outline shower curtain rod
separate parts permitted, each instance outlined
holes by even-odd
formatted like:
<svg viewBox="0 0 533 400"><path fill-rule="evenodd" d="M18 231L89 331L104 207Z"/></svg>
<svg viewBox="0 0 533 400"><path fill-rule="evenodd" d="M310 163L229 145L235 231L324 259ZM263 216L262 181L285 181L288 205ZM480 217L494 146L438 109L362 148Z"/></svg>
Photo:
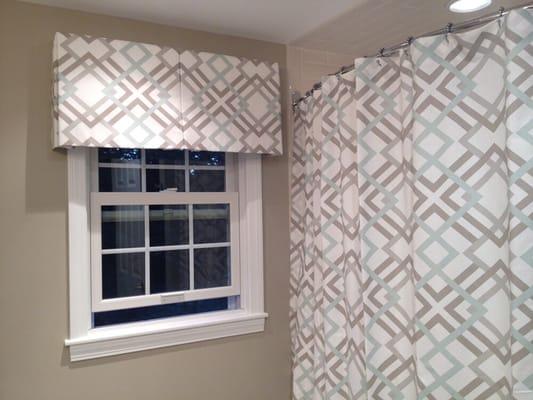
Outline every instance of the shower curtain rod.
<svg viewBox="0 0 533 400"><path fill-rule="evenodd" d="M533 8L533 3L529 3L518 6L507 8L501 7L498 12L493 13L473 19L462 22L457 24L449 23L444 28L414 37L410 37L405 41L387 48L383 48L376 54L369 56L365 56L365 58L378 57L386 57L392 55L401 49L407 47L416 39L444 34L466 30L476 27L500 18L506 15L511 11L517 9L529 9ZM305 95L293 101L292 106L294 108L302 101L303 101L312 95L314 91L321 89L322 83L318 82L313 85L312 89L306 92ZM347 66L343 66L336 72L327 76L332 76L349 72L356 68L352 65ZM293 91L293 95L298 93Z"/></svg>

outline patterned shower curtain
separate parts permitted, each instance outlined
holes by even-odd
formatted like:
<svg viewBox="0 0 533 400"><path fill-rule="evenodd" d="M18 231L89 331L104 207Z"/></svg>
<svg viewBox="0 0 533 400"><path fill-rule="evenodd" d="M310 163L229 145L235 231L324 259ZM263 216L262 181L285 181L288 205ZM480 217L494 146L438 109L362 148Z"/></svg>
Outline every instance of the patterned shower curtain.
<svg viewBox="0 0 533 400"><path fill-rule="evenodd" d="M357 59L352 73L324 78L322 87L295 110L295 130L292 148L291 277L291 326L293 361L293 398L374 400L403 399L533 399L533 11L513 11L506 17L465 33L424 38L414 41L408 49L392 57Z"/></svg>

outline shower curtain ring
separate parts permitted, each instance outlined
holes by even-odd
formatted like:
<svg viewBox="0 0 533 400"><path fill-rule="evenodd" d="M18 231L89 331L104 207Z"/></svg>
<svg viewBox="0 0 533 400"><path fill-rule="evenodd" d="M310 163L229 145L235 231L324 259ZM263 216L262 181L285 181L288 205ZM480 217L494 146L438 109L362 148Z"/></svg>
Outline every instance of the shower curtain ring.
<svg viewBox="0 0 533 400"><path fill-rule="evenodd" d="M415 39L414 35L407 38L407 46L405 50L405 53L408 55L410 55L411 47Z"/></svg>
<svg viewBox="0 0 533 400"><path fill-rule="evenodd" d="M445 38L448 43L449 43L449 34L452 33L453 28L453 24L452 23L448 23L446 26L446 31Z"/></svg>
<svg viewBox="0 0 533 400"><path fill-rule="evenodd" d="M505 9L504 7L500 7L499 9L498 24L500 29L502 26L502 18L504 15Z"/></svg>
<svg viewBox="0 0 533 400"><path fill-rule="evenodd" d="M385 48L381 48L377 57L377 63L380 67L382 66L381 62L381 58L385 57L384 56Z"/></svg>

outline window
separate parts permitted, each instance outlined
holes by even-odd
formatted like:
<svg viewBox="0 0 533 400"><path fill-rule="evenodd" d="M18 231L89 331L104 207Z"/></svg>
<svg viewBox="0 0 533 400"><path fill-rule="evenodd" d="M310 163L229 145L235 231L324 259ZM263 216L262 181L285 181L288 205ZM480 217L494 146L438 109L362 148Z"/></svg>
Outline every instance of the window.
<svg viewBox="0 0 533 400"><path fill-rule="evenodd" d="M161 312L144 307L212 299L221 299L212 305L218 309L223 301L240 294L238 198L234 186L235 169L231 161L234 156L221 153L174 150L99 149L94 161L91 200L91 259L92 305L96 326L109 322L112 318L102 319L99 312L137 308L144 308L128 314L133 318L146 319L157 318ZM210 311L204 303L199 303L201 312ZM172 307L180 315L185 312L181 307ZM127 320L119 313L113 313L118 320ZM189 304L188 309L195 310L194 304ZM171 312L168 306L164 312Z"/></svg>
<svg viewBox="0 0 533 400"><path fill-rule="evenodd" d="M70 346L71 360L78 360L213 338L261 331L264 327L262 272L260 156L177 150L121 149L70 149L69 154L69 237L71 337L65 342Z"/></svg>

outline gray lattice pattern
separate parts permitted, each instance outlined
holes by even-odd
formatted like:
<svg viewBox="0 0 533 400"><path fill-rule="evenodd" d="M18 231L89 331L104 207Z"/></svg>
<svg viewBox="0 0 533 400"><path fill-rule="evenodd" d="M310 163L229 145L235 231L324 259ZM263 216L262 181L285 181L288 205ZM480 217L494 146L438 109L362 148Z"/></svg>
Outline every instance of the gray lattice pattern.
<svg viewBox="0 0 533 400"><path fill-rule="evenodd" d="M282 154L282 143L279 74L278 65L210 53L178 52L173 49L147 44L58 33L54 40L54 147L83 146L100 147L183 149L278 154Z"/></svg>
<svg viewBox="0 0 533 400"><path fill-rule="evenodd" d="M291 328L293 359L293 398L298 399L530 399L533 395L533 137L533 12L514 11L503 20L465 33L419 39L405 52L391 58L356 60L354 73L325 78L322 87L295 112L295 131L292 151L291 264Z"/></svg>

